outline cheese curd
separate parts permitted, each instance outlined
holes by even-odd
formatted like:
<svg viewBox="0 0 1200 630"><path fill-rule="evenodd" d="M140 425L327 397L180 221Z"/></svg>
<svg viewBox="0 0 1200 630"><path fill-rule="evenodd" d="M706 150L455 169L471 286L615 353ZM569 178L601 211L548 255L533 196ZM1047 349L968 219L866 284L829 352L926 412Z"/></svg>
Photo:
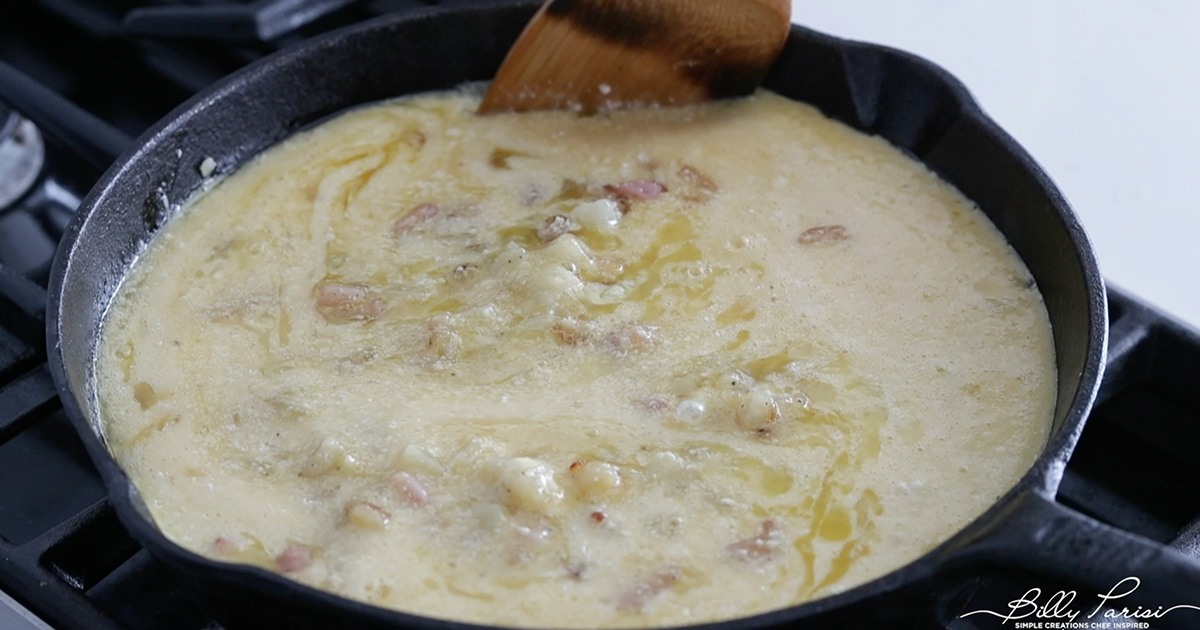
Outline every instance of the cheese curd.
<svg viewBox="0 0 1200 630"><path fill-rule="evenodd" d="M581 116L564 112L477 117L478 89L405 98L347 112L264 153L192 201L150 244L109 309L97 358L97 389L109 444L167 537L203 555L260 566L351 598L428 616L510 626L600 627L673 625L745 616L841 591L909 563L963 527L1017 481L1045 444L1055 399L1055 360L1045 306L1020 260L972 202L898 149L824 117L813 108L766 92L734 102Z"/></svg>

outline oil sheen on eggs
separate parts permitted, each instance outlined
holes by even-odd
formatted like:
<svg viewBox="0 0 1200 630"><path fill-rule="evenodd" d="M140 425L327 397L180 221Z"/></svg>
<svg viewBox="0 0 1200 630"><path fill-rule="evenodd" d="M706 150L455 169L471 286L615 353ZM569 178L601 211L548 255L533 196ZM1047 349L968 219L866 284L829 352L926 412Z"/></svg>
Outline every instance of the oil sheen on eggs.
<svg viewBox="0 0 1200 630"><path fill-rule="evenodd" d="M845 590L915 560L979 515L1027 470L1046 441L1055 399L1055 361L1047 313L1025 267L982 213L952 187L884 141L829 120L812 108L766 92L732 103L582 116L562 112L476 117L477 90L419 96L351 111L274 147L195 199L150 244L108 312L97 358L97 389L110 446L168 537L205 556L256 565L352 598L433 617L515 626L601 627L674 625L749 615Z"/></svg>

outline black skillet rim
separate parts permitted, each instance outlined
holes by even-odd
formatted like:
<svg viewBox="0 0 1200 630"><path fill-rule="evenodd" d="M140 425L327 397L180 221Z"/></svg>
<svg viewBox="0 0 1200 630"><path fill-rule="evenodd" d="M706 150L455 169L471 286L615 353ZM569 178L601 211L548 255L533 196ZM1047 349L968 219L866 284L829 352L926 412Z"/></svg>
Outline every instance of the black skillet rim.
<svg viewBox="0 0 1200 630"><path fill-rule="evenodd" d="M101 475L122 524L153 554L175 566L221 575L224 583L281 598L303 597L317 604L346 613L348 619L368 619L401 627L426 627L450 630L488 630L496 627L425 617L365 604L310 587L263 569L214 561L189 551L168 540L145 516L135 489L82 412L66 374L59 329L62 313L62 292L81 230L116 184L148 148L165 140L168 134L219 94L236 93L241 82L263 71L282 57L301 56L323 45L395 23L434 17L442 13L523 10L531 13L538 3L522 2L480 7L436 8L399 15L384 16L333 31L257 61L210 86L179 106L148 130L113 164L81 203L58 248L50 277L47 328L48 354L54 380L62 396L63 405ZM963 84L943 68L913 54L883 46L846 40L793 25L788 38L810 39L839 52L872 52L920 66L946 87L958 102L960 116L978 124L1032 176L1067 230L1083 272L1087 294L1089 327L1085 362L1074 397L1059 429L1054 432L1038 459L1013 488L957 533L913 562L847 591L783 609L729 620L688 626L691 630L740 630L792 623L858 602L935 575L944 561L976 537L988 523L1030 493L1052 499L1100 384L1106 354L1107 314L1104 284L1089 241L1067 201L1037 163L982 110Z"/></svg>

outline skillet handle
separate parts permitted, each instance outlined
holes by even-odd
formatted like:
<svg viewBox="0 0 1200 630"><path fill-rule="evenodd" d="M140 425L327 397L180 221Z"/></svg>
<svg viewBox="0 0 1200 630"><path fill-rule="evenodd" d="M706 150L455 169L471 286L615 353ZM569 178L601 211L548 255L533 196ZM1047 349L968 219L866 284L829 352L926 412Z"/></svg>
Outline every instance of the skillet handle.
<svg viewBox="0 0 1200 630"><path fill-rule="evenodd" d="M1172 548L1097 521L1035 492L1028 492L1010 505L984 533L956 551L947 565L985 565L998 566L1052 579L1078 589L1078 596L1070 607L1080 611L1078 621L1105 622L1103 610L1086 619L1106 595L1105 605L1115 610L1168 611L1160 617L1138 617L1159 630L1193 630L1200 627L1200 562ZM1007 609L996 611L1004 614L1029 614L1025 621L1040 621L1030 605L1022 605L1021 610ZM1029 584L1042 589L1037 605L1048 604L1058 586ZM1013 621L999 626L1000 619L993 617L998 627L1009 627L1017 621L1014 615ZM1025 593L1012 593L1012 602L1025 598Z"/></svg>

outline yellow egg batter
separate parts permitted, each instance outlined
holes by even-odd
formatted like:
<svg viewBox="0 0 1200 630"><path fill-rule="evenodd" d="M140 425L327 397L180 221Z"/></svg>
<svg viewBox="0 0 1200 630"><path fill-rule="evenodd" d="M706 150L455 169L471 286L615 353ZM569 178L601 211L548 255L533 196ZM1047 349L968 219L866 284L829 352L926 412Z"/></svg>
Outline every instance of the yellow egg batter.
<svg viewBox="0 0 1200 630"><path fill-rule="evenodd" d="M352 111L274 147L195 199L151 243L109 310L97 359L98 389L109 444L170 539L210 557L255 564L352 598L429 616L512 626L606 627L670 625L746 616L844 590L905 565L961 529L1018 480L1045 444L1055 399L1055 360L1046 309L1021 261L972 202L889 144L827 119L811 107L765 92L735 102L582 116L561 112L477 117L478 89L408 98Z"/></svg>

